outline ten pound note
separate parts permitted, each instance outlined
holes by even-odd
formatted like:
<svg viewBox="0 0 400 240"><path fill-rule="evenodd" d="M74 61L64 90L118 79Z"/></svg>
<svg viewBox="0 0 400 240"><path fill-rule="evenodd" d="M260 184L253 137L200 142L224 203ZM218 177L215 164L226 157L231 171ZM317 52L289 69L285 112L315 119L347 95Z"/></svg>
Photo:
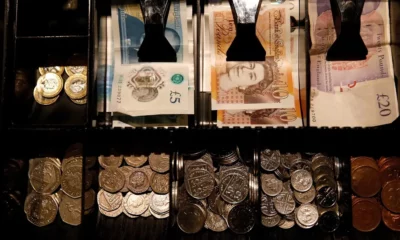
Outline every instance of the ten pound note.
<svg viewBox="0 0 400 240"><path fill-rule="evenodd" d="M112 93L112 111L126 114L132 116L138 116L164 114L187 114L189 110L189 96L188 92L189 82L189 67L185 64L166 64L162 63L156 64L138 64L121 66L115 74L115 78L113 82Z"/></svg>
<svg viewBox="0 0 400 240"><path fill-rule="evenodd" d="M310 33L313 47L310 51L311 92L310 101L310 126L325 126L354 127L359 126L363 127L387 124L391 123L399 116L397 99L395 87L391 52L389 44L390 39L388 1L366 0L361 18L361 36L368 49L368 54L366 60L358 61L339 61L329 62L325 60L327 51L336 38L336 34L329 0L310 0L309 8L310 16Z"/></svg>

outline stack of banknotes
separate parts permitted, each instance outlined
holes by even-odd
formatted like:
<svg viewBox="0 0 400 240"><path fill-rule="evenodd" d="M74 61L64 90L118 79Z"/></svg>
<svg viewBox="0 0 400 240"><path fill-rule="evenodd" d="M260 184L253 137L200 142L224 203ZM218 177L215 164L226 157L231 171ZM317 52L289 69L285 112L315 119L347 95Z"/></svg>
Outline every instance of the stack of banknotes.
<svg viewBox="0 0 400 240"><path fill-rule="evenodd" d="M264 62L226 62L226 52L236 36L236 29L231 9L228 4L220 4L210 5L207 10L206 21L209 25L209 59L205 67L210 69L209 79L212 101L212 109L217 111L217 126L259 126L263 127L274 126L302 126L303 124L300 104L298 66L298 30L291 32L291 25L290 16L294 15L297 19L299 15L298 1L289 1L278 4L267 2L262 4L259 14L256 27L256 34L267 53ZM297 5L295 9L292 4Z"/></svg>
<svg viewBox="0 0 400 240"><path fill-rule="evenodd" d="M113 113L113 126L160 126L187 125L187 114L194 114L194 73L193 54L189 45L193 40L191 22L192 15L187 13L186 2L174 0L171 4L166 25L165 36L177 54L177 63L139 63L137 53L144 38L144 24L139 2L120 2L112 5L112 17L106 17L100 21L99 46L104 48L99 51L100 58L98 80L106 79L106 84L102 83L98 84L98 110ZM106 87L106 98L102 97Z"/></svg>
<svg viewBox="0 0 400 240"><path fill-rule="evenodd" d="M309 0L310 34L312 45L310 52L311 95L310 100L310 126L365 127L392 123L399 116L390 45L389 6L388 1L378 0L366 0L361 17L361 36L368 49L368 54L366 60L360 61L342 61L326 62L326 53L336 39L336 34L329 0Z"/></svg>

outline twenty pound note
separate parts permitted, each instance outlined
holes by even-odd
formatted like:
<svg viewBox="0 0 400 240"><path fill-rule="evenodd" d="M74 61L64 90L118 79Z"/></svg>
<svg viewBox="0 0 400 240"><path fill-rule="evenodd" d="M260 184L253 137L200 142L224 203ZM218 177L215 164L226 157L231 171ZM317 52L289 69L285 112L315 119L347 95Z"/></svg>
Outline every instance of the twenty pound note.
<svg viewBox="0 0 400 240"><path fill-rule="evenodd" d="M189 96L188 91L189 83L189 66L186 64L166 64L162 63L156 64L152 63L150 64L138 64L128 66L124 65L120 67L118 73L115 73L112 90L112 111L126 114L132 116L140 116L164 114L187 114L189 109Z"/></svg>

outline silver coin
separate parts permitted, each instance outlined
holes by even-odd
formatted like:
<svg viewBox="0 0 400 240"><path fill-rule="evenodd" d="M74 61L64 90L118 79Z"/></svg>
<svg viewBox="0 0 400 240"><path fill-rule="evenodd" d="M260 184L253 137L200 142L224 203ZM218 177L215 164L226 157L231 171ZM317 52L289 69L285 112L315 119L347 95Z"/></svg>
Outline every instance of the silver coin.
<svg viewBox="0 0 400 240"><path fill-rule="evenodd" d="M314 171L321 166L327 166L333 169L333 167L332 160L328 157L320 153L319 153L314 156L313 157L311 161L312 161L311 166L312 166L312 170Z"/></svg>
<svg viewBox="0 0 400 240"><path fill-rule="evenodd" d="M190 234L199 232L203 227L206 220L206 214L202 208L199 205L190 203L185 205L179 210L177 217L177 222L178 226L183 232L188 233Z"/></svg>
<svg viewBox="0 0 400 240"><path fill-rule="evenodd" d="M115 193L115 194L107 192L102 189L98 192L97 196L97 200L99 207L100 208L104 209L106 211L112 211L118 208L119 208L120 205L122 205L123 199L123 197L121 193Z"/></svg>
<svg viewBox="0 0 400 240"><path fill-rule="evenodd" d="M288 229L292 228L295 224L295 222L293 221L288 220L284 219L281 219L281 220L278 225L280 228L284 229Z"/></svg>
<svg viewBox="0 0 400 240"><path fill-rule="evenodd" d="M222 216L219 215L209 210L211 209L207 209L207 219L206 217L205 227L210 230L216 232L220 232L224 231L228 228L227 224Z"/></svg>
<svg viewBox="0 0 400 240"><path fill-rule="evenodd" d="M169 198L169 194L162 195L156 194L152 192L150 198L150 209L158 213L164 213L169 211L169 202L170 202Z"/></svg>
<svg viewBox="0 0 400 240"><path fill-rule="evenodd" d="M187 192L194 198L199 199L203 199L209 196L211 196L210 195L214 188L214 179L209 171L205 170L193 170L193 171L185 173L185 177L184 181Z"/></svg>
<svg viewBox="0 0 400 240"><path fill-rule="evenodd" d="M255 217L253 209L249 206L244 204L234 206L229 213L227 222L229 227L234 233L239 234L243 234L247 233L251 231L255 224Z"/></svg>
<svg viewBox="0 0 400 240"><path fill-rule="evenodd" d="M126 194L124 198L123 197L123 202L122 204L123 208L123 212L127 217L132 218L138 218L139 216L131 214L128 212L125 206L127 206L127 204L126 204L128 197L129 199L129 194Z"/></svg>
<svg viewBox="0 0 400 240"><path fill-rule="evenodd" d="M294 172L293 173L291 177L291 184L295 190L301 192L305 192L309 190L312 187L313 181L311 174L311 173L305 170L298 170Z"/></svg>
<svg viewBox="0 0 400 240"><path fill-rule="evenodd" d="M281 163L286 169L290 169L291 166L293 162L299 159L301 159L301 154L299 153L291 154L293 153L285 153L287 154L282 154L280 155Z"/></svg>
<svg viewBox="0 0 400 240"><path fill-rule="evenodd" d="M284 191L289 192L292 196L294 193L294 192L291 186L291 185L290 181L287 181L283 183L283 187L282 192Z"/></svg>
<svg viewBox="0 0 400 240"><path fill-rule="evenodd" d="M266 216L272 217L273 216L277 215L277 212L274 206L273 199L274 198L267 195L263 194L262 193L261 202L261 212Z"/></svg>
<svg viewBox="0 0 400 240"><path fill-rule="evenodd" d="M280 215L276 214L278 215L270 216L266 216L262 215L261 218L261 222L263 226L268 227L274 227L278 225L278 224L281 220L281 219Z"/></svg>
<svg viewBox="0 0 400 240"><path fill-rule="evenodd" d="M168 212L161 214L155 211L151 208L149 208L151 215L158 219L164 219L169 217L169 212Z"/></svg>
<svg viewBox="0 0 400 240"><path fill-rule="evenodd" d="M312 172L311 163L310 161L302 159L298 159L300 160L295 160L292 164L290 168L290 175L297 170L302 170L300 169L306 170L311 173Z"/></svg>
<svg viewBox="0 0 400 240"><path fill-rule="evenodd" d="M314 170L313 174L313 178L314 182L316 182L321 178L325 176L333 179L335 178L334 173L334 172L330 167L323 165Z"/></svg>
<svg viewBox="0 0 400 240"><path fill-rule="evenodd" d="M280 158L280 154L279 150L271 150L267 149L263 151L262 151L260 155L260 163L262 168L266 171L274 171L280 166L281 162Z"/></svg>
<svg viewBox="0 0 400 240"><path fill-rule="evenodd" d="M276 178L274 174L262 174L261 177L261 185L263 192L269 196L275 196L279 194L282 191L283 185L282 181Z"/></svg>
<svg viewBox="0 0 400 240"><path fill-rule="evenodd" d="M123 207L124 208L122 204L118 207L118 208L112 211L105 211L104 209L100 208L99 209L100 213L108 217L116 217L120 215L123 211Z"/></svg>
<svg viewBox="0 0 400 240"><path fill-rule="evenodd" d="M278 213L285 215L290 213L294 211L295 207L295 202L292 196L289 192L285 191L283 191L275 197L274 198L274 206Z"/></svg>
<svg viewBox="0 0 400 240"><path fill-rule="evenodd" d="M240 171L228 171L230 172L225 174L221 181L221 198L227 202L232 204L236 204L242 202L248 195L249 189L249 185L248 187L249 182L247 173L248 172L244 173Z"/></svg>
<svg viewBox="0 0 400 240"><path fill-rule="evenodd" d="M296 214L296 222L301 223L299 224L307 227L311 226L314 226L318 221L318 216L319 218L318 210L316 206L312 204L303 204L297 209Z"/></svg>
<svg viewBox="0 0 400 240"><path fill-rule="evenodd" d="M124 187L119 191L123 192L127 192L129 191L128 187L129 183L129 178L132 173L133 173L134 169L133 167L129 166L124 166L120 168L119 168L123 173L125 177L125 180Z"/></svg>
<svg viewBox="0 0 400 240"><path fill-rule="evenodd" d="M148 203L146 201L145 196L144 194L138 195L137 195L130 192L128 193L127 194L127 198L124 206L127 212L133 215L140 215L146 211L149 207Z"/></svg>
<svg viewBox="0 0 400 240"><path fill-rule="evenodd" d="M302 192L294 191L294 196L297 201L302 204L304 204L309 203L313 201L316 195L316 191L314 187L312 186L308 191L304 192Z"/></svg>

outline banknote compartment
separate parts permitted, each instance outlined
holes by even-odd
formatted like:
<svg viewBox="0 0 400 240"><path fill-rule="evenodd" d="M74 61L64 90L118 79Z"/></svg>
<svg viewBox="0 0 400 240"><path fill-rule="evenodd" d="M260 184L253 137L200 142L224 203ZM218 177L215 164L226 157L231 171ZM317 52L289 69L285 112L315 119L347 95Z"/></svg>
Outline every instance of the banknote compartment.
<svg viewBox="0 0 400 240"><path fill-rule="evenodd" d="M44 37L45 36L66 36L71 35L88 36L90 27L90 4L93 3L89 0L64 0L60 1L42 0L39 1L15 0L10 1L16 5L16 36L20 37L25 36L25 37L38 36Z"/></svg>
<svg viewBox="0 0 400 240"><path fill-rule="evenodd" d="M124 157L145 155L143 156L148 156L152 153L160 154L163 153L168 154L170 159L172 159L173 153L171 146L168 140L169 132L163 129L158 130L154 129L143 130L123 129L119 129L110 130L104 129L101 133L93 131L93 135L89 136L90 146L86 151L87 156L94 157L96 161L94 169L98 180L98 184L95 190L96 196L102 188L99 177L100 172L104 170L104 164L99 162L101 157L119 156ZM87 236L98 239L108 239L113 236L120 240L128 237L141 238L167 238L171 222L172 215L171 210L168 218L158 219L155 216L131 218L123 213L115 217L104 216L99 210L99 204L96 199L96 204L94 207L93 214L84 217L85 229ZM168 172L170 181L168 183L169 189L171 189L172 173L172 162L169 160L170 168ZM129 167L126 160L122 159L120 167ZM142 166L149 166L149 161L147 160ZM124 190L123 195L130 193ZM165 194L169 196L169 193Z"/></svg>
<svg viewBox="0 0 400 240"><path fill-rule="evenodd" d="M52 134L48 131L44 131L39 134L36 132L23 131L22 135L17 132L8 135L8 140L4 148L4 184L2 188L3 195L2 199L6 199L7 207L3 208L8 217L5 223L4 229L6 236L12 236L16 238L22 238L28 235L37 238L51 238L66 239L73 238L80 239L83 235L83 230L82 225L74 226L65 223L61 217L59 209L61 201L57 203L55 219L50 221L46 226L40 227L36 226L29 221L24 210L29 201L26 200L30 193L35 192L32 188L30 179L36 181L36 185L41 182L41 174L30 177L29 175L33 170L34 166L39 166L31 163L31 159L39 158L43 159L47 158L52 159L49 166L59 169L61 179L64 173L60 169L62 164L68 155L68 152L76 156L83 156L82 148L84 140L82 137L82 132L68 132L62 131ZM62 191L59 181L58 185L54 185L51 199L54 200L55 192L61 196ZM76 200L80 207L83 203L82 198ZM82 163L75 165L77 169L82 169L83 166ZM77 186L82 185L82 181L76 181ZM77 213L76 218L81 219L80 213ZM42 183L46 184L49 177ZM49 168L44 171L45 175ZM56 200L62 200L62 197ZM77 177L80 177L78 172Z"/></svg>

